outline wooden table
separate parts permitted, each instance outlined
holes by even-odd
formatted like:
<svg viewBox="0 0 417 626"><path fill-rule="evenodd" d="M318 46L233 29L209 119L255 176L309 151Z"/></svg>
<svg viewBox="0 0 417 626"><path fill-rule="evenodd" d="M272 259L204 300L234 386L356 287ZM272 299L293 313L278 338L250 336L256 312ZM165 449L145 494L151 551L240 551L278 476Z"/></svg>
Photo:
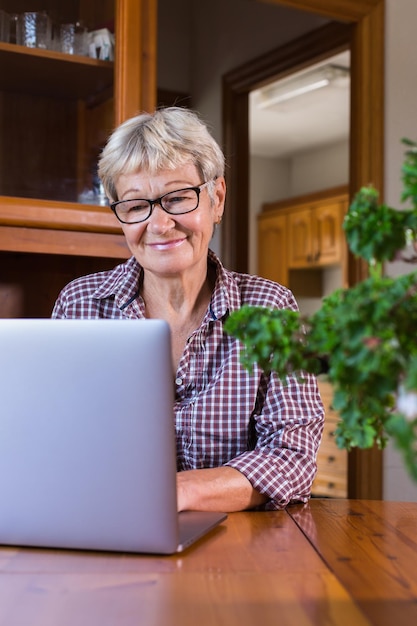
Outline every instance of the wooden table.
<svg viewBox="0 0 417 626"><path fill-rule="evenodd" d="M307 505L297 505L280 512L248 512L231 514L226 522L181 555L166 557L50 550L0 548L0 626L7 626L287 626L365 626L407 626L417 624L417 503L399 503L379 501L313 500Z"/></svg>

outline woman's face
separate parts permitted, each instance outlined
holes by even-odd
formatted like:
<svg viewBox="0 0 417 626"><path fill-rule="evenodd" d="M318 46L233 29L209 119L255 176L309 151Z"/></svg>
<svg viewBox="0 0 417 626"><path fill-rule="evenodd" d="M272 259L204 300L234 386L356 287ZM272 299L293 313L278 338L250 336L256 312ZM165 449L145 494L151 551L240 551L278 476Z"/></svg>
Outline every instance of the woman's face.
<svg viewBox="0 0 417 626"><path fill-rule="evenodd" d="M206 186L201 190L197 209L189 213L181 215L170 215L158 205L154 205L151 216L146 220L137 224L121 224L130 251L144 269L160 276L170 276L179 275L189 271L205 271L209 243L213 234L214 225L219 222L224 210L225 190L225 182L223 176L215 180L214 202L212 205ZM207 181L202 180L194 164L189 163L175 170L163 170L153 175L141 171L120 176L116 184L116 188L119 200L138 199L138 198L155 199L169 192L189 187L198 186Z"/></svg>

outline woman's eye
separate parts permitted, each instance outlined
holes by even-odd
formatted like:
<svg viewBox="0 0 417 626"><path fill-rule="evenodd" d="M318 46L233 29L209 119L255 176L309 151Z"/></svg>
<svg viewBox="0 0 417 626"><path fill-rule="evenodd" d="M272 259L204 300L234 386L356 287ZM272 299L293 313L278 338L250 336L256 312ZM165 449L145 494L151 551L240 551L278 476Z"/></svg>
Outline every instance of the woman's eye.
<svg viewBox="0 0 417 626"><path fill-rule="evenodd" d="M168 202L171 204L173 204L184 201L186 198L183 196L172 196L168 198Z"/></svg>
<svg viewBox="0 0 417 626"><path fill-rule="evenodd" d="M145 204L138 204L128 207L128 212L132 213L133 212L142 212L147 210L148 208L149 207Z"/></svg>

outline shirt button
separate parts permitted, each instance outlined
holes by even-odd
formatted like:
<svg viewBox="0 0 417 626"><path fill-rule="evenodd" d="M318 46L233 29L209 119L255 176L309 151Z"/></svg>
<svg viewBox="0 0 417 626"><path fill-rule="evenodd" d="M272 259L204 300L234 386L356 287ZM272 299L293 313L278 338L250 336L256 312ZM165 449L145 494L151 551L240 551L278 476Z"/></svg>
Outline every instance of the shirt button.
<svg viewBox="0 0 417 626"><path fill-rule="evenodd" d="M175 382L178 386L182 385L182 379L180 378L176 378Z"/></svg>

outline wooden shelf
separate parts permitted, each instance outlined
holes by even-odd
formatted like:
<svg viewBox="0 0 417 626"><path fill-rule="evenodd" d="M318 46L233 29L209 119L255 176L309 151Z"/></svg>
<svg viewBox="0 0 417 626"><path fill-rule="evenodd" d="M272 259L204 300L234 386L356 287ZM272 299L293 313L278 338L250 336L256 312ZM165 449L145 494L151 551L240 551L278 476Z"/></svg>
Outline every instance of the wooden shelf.
<svg viewBox="0 0 417 626"><path fill-rule="evenodd" d="M91 256L127 259L129 252L121 228L114 215L108 207L22 198L0 196L0 251L13 251L31 253L42 253Z"/></svg>
<svg viewBox="0 0 417 626"><path fill-rule="evenodd" d="M46 200L37 200L29 198L23 198L0 196L0 226L28 227L44 229L115 233L120 234L121 228L117 219L109 208L97 205L92 205Z"/></svg>
<svg viewBox="0 0 417 626"><path fill-rule="evenodd" d="M108 96L113 87L113 63L49 50L33 49L22 46L0 42L0 91L21 93L58 98L92 100L99 99L102 94Z"/></svg>

